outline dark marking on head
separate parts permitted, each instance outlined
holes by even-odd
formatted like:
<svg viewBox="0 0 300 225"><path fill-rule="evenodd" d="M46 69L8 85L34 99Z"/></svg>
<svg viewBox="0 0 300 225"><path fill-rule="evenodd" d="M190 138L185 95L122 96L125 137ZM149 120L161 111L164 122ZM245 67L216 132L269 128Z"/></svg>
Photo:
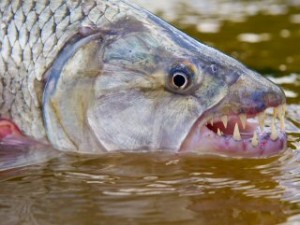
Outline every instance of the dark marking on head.
<svg viewBox="0 0 300 225"><path fill-rule="evenodd" d="M228 73L223 77L225 78L225 82L229 85L231 85L235 83L238 79L240 76L238 72L236 71L232 71Z"/></svg>
<svg viewBox="0 0 300 225"><path fill-rule="evenodd" d="M135 18L130 16L127 16L115 22L114 23L110 29L115 29L121 31L119 30L123 30L123 33L125 33L140 32L145 31L145 27L144 23L140 21Z"/></svg>

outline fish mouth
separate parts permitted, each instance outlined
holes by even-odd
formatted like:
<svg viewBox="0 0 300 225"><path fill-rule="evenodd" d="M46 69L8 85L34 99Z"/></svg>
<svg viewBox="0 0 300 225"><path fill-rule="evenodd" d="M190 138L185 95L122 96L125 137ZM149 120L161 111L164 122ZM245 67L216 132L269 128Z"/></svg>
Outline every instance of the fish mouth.
<svg viewBox="0 0 300 225"><path fill-rule="evenodd" d="M287 136L285 132L285 117L286 105L282 104L275 107L269 107L262 111L258 112L253 112L246 114L215 114L211 117L211 110L200 116L193 126L182 145L180 151L183 152L189 151L206 154L214 154L233 157L242 157L261 158L273 156L281 152L286 148L287 142Z"/></svg>

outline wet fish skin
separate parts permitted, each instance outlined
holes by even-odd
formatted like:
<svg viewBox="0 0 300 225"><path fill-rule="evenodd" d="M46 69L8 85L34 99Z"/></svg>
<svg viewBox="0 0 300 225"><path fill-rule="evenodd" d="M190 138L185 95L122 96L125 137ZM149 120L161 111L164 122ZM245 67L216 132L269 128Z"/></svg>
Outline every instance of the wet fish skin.
<svg viewBox="0 0 300 225"><path fill-rule="evenodd" d="M209 114L220 115L256 114L263 111L268 107L275 107L285 103L284 94L280 88L258 74L250 70L234 59L193 39L150 13L124 0L104 0L70 1L55 0L43 1L5 1L0 2L1 16L1 43L0 66L2 103L0 108L1 116L9 118L18 125L25 134L40 139L48 139L53 146L61 150L93 153L101 151L128 150L157 150L180 151L183 144L197 149L199 128ZM186 76L189 82L186 88L176 88L172 82L173 71L178 71ZM279 146L284 146L286 139L283 134L278 142L271 144L271 153L280 151ZM208 151L211 146L201 146L203 150Z"/></svg>

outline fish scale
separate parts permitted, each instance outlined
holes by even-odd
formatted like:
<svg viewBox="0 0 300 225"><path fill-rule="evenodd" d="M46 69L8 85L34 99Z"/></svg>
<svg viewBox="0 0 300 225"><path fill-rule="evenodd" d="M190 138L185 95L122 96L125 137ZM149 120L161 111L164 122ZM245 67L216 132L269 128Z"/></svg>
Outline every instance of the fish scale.
<svg viewBox="0 0 300 225"><path fill-rule="evenodd" d="M60 0L40 1L28 0L24 1L18 0L11 1L7 0L1 0L0 7L0 22L1 26L0 37L0 44L1 48L0 57L0 111L2 117L10 117L27 134L37 138L41 138L45 137L45 132L42 119L42 114L40 109L42 96L43 78L46 72L52 64L65 44L72 36L78 32L78 28L82 26L104 27L112 21L119 18L124 15L123 11L127 13L127 3L122 1L107 1L103 0L93 1L64 1Z"/></svg>

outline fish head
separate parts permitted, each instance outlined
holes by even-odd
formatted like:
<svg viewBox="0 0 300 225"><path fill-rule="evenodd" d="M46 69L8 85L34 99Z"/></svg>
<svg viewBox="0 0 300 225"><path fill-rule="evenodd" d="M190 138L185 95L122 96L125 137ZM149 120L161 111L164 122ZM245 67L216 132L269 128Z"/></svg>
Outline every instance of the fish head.
<svg viewBox="0 0 300 225"><path fill-rule="evenodd" d="M278 112L277 117L282 120L285 98L283 91L269 80L250 70L234 59L197 41L158 18L147 12L143 14L133 15L117 21L104 28L84 28L82 32L67 45L50 70L44 93L43 110L47 133L51 143L59 149L75 149L86 152L96 152L100 149L107 151L124 150L160 150L178 152L190 152L247 157L268 156L280 152L286 146L286 137L284 132L275 126L272 132L260 130L259 124L249 120L271 107L276 108Z"/></svg>

